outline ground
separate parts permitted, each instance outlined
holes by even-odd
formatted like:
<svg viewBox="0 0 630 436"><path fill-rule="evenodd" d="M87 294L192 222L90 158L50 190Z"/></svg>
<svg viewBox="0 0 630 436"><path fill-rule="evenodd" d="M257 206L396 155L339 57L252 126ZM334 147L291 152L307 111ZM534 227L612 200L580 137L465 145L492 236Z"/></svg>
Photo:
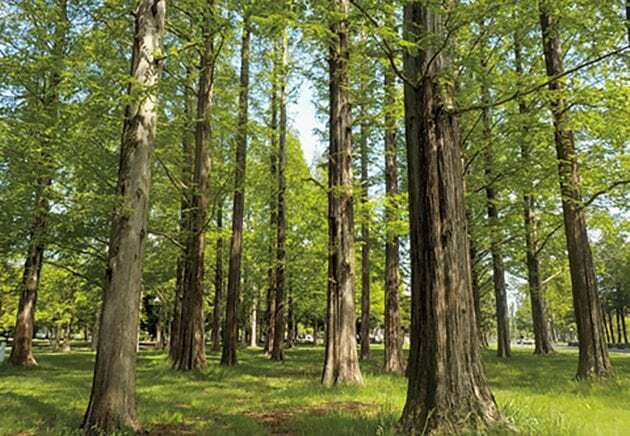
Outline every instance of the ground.
<svg viewBox="0 0 630 436"><path fill-rule="evenodd" d="M381 372L382 349L376 349L371 361L361 363L365 381L364 387L326 388L319 384L323 355L323 348L302 347L287 351L287 361L283 364L272 363L258 350L241 351L240 364L236 369L223 369L218 365L219 355L209 355L209 368L203 372L179 373L170 370L165 355L150 351L141 351L138 364L138 412L142 424L149 435L384 435L393 434L406 395L406 381L402 377L386 375ZM630 355L612 353L617 378L593 384L572 381L577 363L577 352L563 349L558 355L542 358L533 356L529 349L516 349L511 360L499 361L490 350L483 354L492 389L501 408L522 434L565 435L630 435ZM40 365L33 369L18 369L0 366L0 435L42 435L75 434L88 400L94 354L86 351L58 354L40 352L36 354Z"/></svg>

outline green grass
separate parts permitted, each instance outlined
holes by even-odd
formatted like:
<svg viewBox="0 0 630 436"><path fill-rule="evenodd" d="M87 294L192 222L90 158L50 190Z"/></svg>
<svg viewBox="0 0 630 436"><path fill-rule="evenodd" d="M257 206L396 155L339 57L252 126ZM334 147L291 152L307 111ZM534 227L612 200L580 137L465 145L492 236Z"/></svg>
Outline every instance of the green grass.
<svg viewBox="0 0 630 436"><path fill-rule="evenodd" d="M288 351L286 364L273 364L259 351L243 351L239 354L240 364L236 369L223 369L218 364L219 355L211 355L209 368L202 372L178 373L171 370L164 355L146 351L140 354L138 364L138 413L143 426L152 434L264 435L269 434L323 435L391 435L405 400L406 382L404 378L382 374L380 367L383 350L375 350L373 361L361 364L366 384L361 387L326 388L319 384L323 350L319 348L299 348ZM517 350L510 361L498 361L489 350L484 356L487 371L493 391L501 408L523 434L568 435L630 435L630 355L612 355L617 375L615 379L594 384L572 381L578 356L572 351L565 351L552 357L542 358L531 356L529 350ZM33 369L0 368L0 434L75 434L88 400L94 354L87 352L74 352L69 354L38 353L39 366Z"/></svg>

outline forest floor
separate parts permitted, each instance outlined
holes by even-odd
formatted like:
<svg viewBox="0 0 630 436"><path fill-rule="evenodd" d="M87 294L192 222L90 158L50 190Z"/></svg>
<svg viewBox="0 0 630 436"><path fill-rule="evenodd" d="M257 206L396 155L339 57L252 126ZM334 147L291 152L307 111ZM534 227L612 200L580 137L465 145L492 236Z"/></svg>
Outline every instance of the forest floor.
<svg viewBox="0 0 630 436"><path fill-rule="evenodd" d="M284 364L271 363L258 349L239 352L240 364L232 370L218 366L219 355L210 355L209 369L200 372L180 373L171 370L164 355L153 351L141 351L138 362L138 411L141 422L149 435L382 435L393 434L406 396L406 380L402 377L383 374L381 370L382 347L373 351L373 360L361 363L366 385L359 387L325 388L319 384L323 348L299 347L288 351ZM552 357L541 358L533 356L530 349L516 348L511 360L501 361L490 350L484 353L485 364L492 389L501 408L523 434L562 435L630 435L630 355L612 353L617 378L593 384L572 381L577 362L577 351L564 349ZM94 354L87 351L75 351L65 354L46 353L41 350L37 355L39 366L32 369L18 369L0 365L0 435L74 434L80 423L89 395Z"/></svg>

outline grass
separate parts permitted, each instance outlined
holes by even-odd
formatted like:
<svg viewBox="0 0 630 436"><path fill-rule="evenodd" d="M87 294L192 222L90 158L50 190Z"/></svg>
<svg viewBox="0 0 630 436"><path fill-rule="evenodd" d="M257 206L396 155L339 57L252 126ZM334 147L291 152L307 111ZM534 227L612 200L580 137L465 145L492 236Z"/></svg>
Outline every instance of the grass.
<svg viewBox="0 0 630 436"><path fill-rule="evenodd" d="M285 364L273 364L259 351L241 351L239 367L225 370L218 365L219 355L210 355L208 370L191 373L178 373L171 370L164 355L149 351L140 353L138 364L138 412L142 424L149 434L160 435L190 434L225 435L392 435L406 395L405 378L383 374L380 368L383 350L375 349L373 361L361 363L366 385L359 387L325 388L319 384L322 359L322 348L301 347L288 351ZM532 356L529 350L516 349L510 361L499 361L490 350L483 355L492 389L502 410L523 434L566 435L626 435L630 433L630 355L612 354L617 378L593 384L571 381L578 360L575 351L564 351L552 357L542 358ZM39 366L31 370L0 366L0 434L45 435L76 434L88 399L94 354L80 351L67 354L38 353Z"/></svg>

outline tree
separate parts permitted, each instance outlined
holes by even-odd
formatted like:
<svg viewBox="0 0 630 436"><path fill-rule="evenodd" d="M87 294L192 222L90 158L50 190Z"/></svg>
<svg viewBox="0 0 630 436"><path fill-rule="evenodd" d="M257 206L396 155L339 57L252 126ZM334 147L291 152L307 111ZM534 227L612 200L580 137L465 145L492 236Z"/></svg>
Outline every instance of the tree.
<svg viewBox="0 0 630 436"><path fill-rule="evenodd" d="M36 362L32 349L32 339L34 332L36 304L41 272L44 261L50 210L49 192L55 170L55 165L50 151L52 147L50 135L43 134L41 142L41 151L37 160L39 169L35 184L35 197L26 258L21 282L19 287L20 297L15 325L14 339L9 362L14 365L36 366ZM56 0L55 5L55 20L52 47L49 54L53 66L46 80L48 85L44 87L43 95L37 97L38 103L50 130L53 132L59 120L60 88L62 81L63 65L69 25L67 0Z"/></svg>
<svg viewBox="0 0 630 436"><path fill-rule="evenodd" d="M612 369L605 340L599 299L591 249L588 238L586 220L581 198L579 168L575 149L574 134L570 127L570 113L564 93L564 83L558 76L564 74L558 19L547 0L540 0L540 20L545 62L547 74L550 78L549 87L551 102L550 106L554 123L556 153L557 155L565 233L569 258L575 315L578 329L580 356L576 377L580 379L595 377L604 377L610 374Z"/></svg>
<svg viewBox="0 0 630 436"><path fill-rule="evenodd" d="M349 59L348 38L348 18L349 0L331 0L330 5L334 14L331 25L331 39L329 49L329 87L330 111L329 115L330 141L328 157L329 243L329 260L326 332L326 347L322 383L326 385L349 384L362 384L362 377L358 362L356 338L354 291L355 279L354 256L352 172L352 128L351 111L348 92L348 65Z"/></svg>
<svg viewBox="0 0 630 436"><path fill-rule="evenodd" d="M384 368L386 372L402 373L405 367L404 358L402 353L403 339L401 328L399 291L400 287L400 271L399 236L391 229L386 227L386 235L385 252L386 256L385 277L385 310L384 349L385 363ZM395 78L390 66L385 66L384 84L385 92L385 114L384 118L385 134L385 173L386 195L385 201L386 213L385 217L386 225L395 221L396 217L398 186L396 124L393 114L395 99Z"/></svg>
<svg viewBox="0 0 630 436"><path fill-rule="evenodd" d="M214 12L214 3L210 1L203 11L203 35L204 39L202 53L200 57L200 71L197 92L197 104L195 128L194 168L190 192L191 197L188 238L184 259L183 288L180 319L177 332L180 337L176 340L177 348L172 354L174 368L181 370L199 369L207 366L205 351L204 277L205 236L208 204L208 183L210 168L210 161L208 149L211 136L212 97L213 93L216 53L214 41L215 35L213 18Z"/></svg>
<svg viewBox="0 0 630 436"><path fill-rule="evenodd" d="M135 364L144 251L148 219L151 160L155 139L157 116L157 97L155 91L160 76L162 60L162 41L164 33L165 0L141 0L134 12L135 21L131 71L132 80L127 91L131 101L126 107L120 153L120 164L117 190L119 201L112 220L112 235L110 240L104 297L100 319L100 330L93 381L89 404L82 425L83 429L88 433L109 432L127 428L138 430L135 395Z"/></svg>
<svg viewBox="0 0 630 436"><path fill-rule="evenodd" d="M226 314L221 361L223 366L234 366L237 362L236 352L238 337L237 311L241 285L241 265L243 234L244 200L244 193L246 174L246 160L247 152L249 81L249 57L251 33L249 12L246 11L243 17L241 56L241 69L239 103L238 137L236 147L233 207L232 216L232 232L230 244L230 249Z"/></svg>
<svg viewBox="0 0 630 436"><path fill-rule="evenodd" d="M408 167L412 305L411 324L411 346L408 372L409 380L407 398L400 424L402 431L411 434L430 432L459 432L461 427L499 424L502 419L488 386L480 358L470 277L470 267L465 215L463 169L459 139L458 117L448 111L453 91L444 79L448 71L447 53L442 48L445 38L444 12L427 6L422 2L414 1L405 5L404 16L405 40L414 47L404 52L405 100L405 114Z"/></svg>
<svg viewBox="0 0 630 436"><path fill-rule="evenodd" d="M275 272L275 285L274 336L271 357L275 362L285 360L283 351L285 339L285 313L284 309L286 278L286 234L287 230L286 213L286 189L287 119L287 90L288 48L288 34L284 28L280 38L281 70L279 92L280 116L280 125L277 161L277 220Z"/></svg>

